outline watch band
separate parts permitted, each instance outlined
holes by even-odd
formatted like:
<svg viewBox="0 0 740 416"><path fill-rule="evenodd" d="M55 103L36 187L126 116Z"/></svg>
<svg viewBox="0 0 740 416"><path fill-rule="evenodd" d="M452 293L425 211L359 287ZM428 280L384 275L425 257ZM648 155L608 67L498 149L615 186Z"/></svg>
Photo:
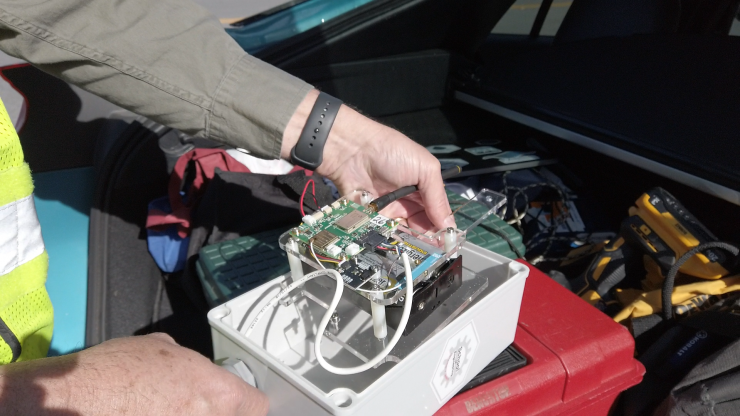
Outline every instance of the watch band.
<svg viewBox="0 0 740 416"><path fill-rule="evenodd" d="M337 114L343 101L321 91L309 115L306 123L296 145L291 151L291 159L292 163L310 170L316 170L321 164L323 160L323 150L329 134Z"/></svg>

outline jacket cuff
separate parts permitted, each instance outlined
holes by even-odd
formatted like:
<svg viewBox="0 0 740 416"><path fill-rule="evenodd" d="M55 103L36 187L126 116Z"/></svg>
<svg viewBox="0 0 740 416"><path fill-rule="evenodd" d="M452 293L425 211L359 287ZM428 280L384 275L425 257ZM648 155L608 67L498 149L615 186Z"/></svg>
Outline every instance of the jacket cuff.
<svg viewBox="0 0 740 416"><path fill-rule="evenodd" d="M305 82L250 55L244 54L231 68L222 81L214 97L213 106L206 128L206 134L210 139L248 150L255 156L270 159L279 159L283 134L288 122L301 102L313 87Z"/></svg>

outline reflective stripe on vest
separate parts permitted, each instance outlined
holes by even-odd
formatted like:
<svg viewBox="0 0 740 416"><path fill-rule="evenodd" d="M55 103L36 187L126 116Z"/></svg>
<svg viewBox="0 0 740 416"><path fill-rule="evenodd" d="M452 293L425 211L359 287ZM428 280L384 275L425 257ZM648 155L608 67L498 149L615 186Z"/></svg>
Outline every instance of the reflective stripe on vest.
<svg viewBox="0 0 740 416"><path fill-rule="evenodd" d="M19 139L0 100L0 365L16 361L23 361L46 356L53 331L53 310L45 286L48 261L34 204L32 179L28 165L24 161Z"/></svg>
<svg viewBox="0 0 740 416"><path fill-rule="evenodd" d="M7 274L20 265L24 264L43 253L44 249L40 226L35 209L33 196L31 195L0 207L0 275Z"/></svg>

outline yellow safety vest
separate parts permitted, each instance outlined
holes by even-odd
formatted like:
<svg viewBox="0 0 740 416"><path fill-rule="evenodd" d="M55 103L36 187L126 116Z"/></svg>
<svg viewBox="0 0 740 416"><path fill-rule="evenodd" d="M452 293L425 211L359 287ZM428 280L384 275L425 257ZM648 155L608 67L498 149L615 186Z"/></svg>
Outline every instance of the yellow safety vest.
<svg viewBox="0 0 740 416"><path fill-rule="evenodd" d="M34 204L32 179L29 166L24 161L19 139L2 101L0 101L0 365L13 362L45 357L48 351L53 330L53 309L45 287L48 261Z"/></svg>

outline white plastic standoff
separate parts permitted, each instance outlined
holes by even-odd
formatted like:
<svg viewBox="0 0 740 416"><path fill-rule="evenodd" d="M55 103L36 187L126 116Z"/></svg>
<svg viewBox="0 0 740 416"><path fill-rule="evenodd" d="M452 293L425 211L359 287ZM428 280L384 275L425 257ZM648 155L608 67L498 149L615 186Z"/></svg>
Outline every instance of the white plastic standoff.
<svg viewBox="0 0 740 416"><path fill-rule="evenodd" d="M304 276L302 262L299 257L295 253L299 253L298 242L292 237L288 242L286 246L286 251L293 281L298 281Z"/></svg>
<svg viewBox="0 0 740 416"><path fill-rule="evenodd" d="M457 235L454 228L450 227L445 230L444 235L444 247L445 251L449 253L451 251L456 247L457 241Z"/></svg>

